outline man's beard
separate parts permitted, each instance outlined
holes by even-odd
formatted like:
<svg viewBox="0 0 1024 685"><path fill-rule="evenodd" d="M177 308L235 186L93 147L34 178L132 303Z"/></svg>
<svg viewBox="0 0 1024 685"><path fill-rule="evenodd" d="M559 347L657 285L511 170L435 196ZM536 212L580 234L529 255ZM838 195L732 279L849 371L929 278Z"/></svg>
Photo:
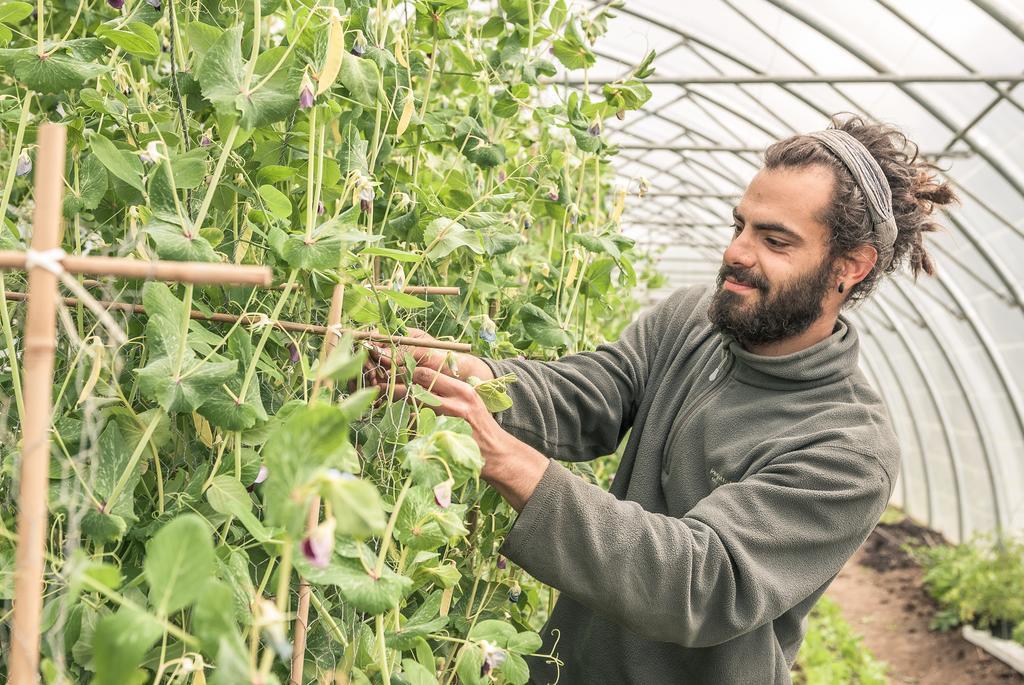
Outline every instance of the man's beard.
<svg viewBox="0 0 1024 685"><path fill-rule="evenodd" d="M823 299L834 277L833 261L826 257L819 267L789 283L774 287L761 275L751 270L723 265L717 278L718 290L709 308L709 317L713 325L720 331L731 335L745 346L771 344L797 335L808 329L822 314ZM721 288L726 277L740 284L755 287L756 291L740 293ZM756 301L746 302L751 297L756 297Z"/></svg>

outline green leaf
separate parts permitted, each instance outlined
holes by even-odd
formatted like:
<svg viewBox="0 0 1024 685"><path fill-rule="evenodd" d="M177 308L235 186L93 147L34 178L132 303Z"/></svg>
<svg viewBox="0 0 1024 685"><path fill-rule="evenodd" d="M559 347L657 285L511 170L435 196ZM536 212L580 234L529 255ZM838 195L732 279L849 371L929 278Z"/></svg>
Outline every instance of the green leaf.
<svg viewBox="0 0 1024 685"><path fill-rule="evenodd" d="M311 237L307 240L304 234L288 236L282 249L283 257L292 268L310 270L322 270L335 269L340 265L343 252L346 246L353 243L375 241L380 239L384 236L369 234L361 231L357 225L335 220L331 220L314 229Z"/></svg>
<svg viewBox="0 0 1024 685"><path fill-rule="evenodd" d="M515 627L505 621L494 619L489 619L478 622L469 632L468 638L472 640L486 640L502 648L506 647L510 639L517 635L517 631Z"/></svg>
<svg viewBox="0 0 1024 685"><path fill-rule="evenodd" d="M404 262L419 262L423 260L423 255L396 249L372 246L368 246L360 251L359 255L379 256Z"/></svg>
<svg viewBox="0 0 1024 685"><path fill-rule="evenodd" d="M41 93L59 93L78 89L88 81L108 71L107 66L81 60L73 57L56 54L50 54L41 59L33 50L27 55L21 56L14 61L13 72L16 78L28 87Z"/></svg>
<svg viewBox="0 0 1024 685"><path fill-rule="evenodd" d="M211 577L202 586L192 613L192 630L201 643L204 653L215 654L222 640L227 638L232 642L241 641L237 625L233 618L235 613L234 596L231 588L224 581Z"/></svg>
<svg viewBox="0 0 1024 685"><path fill-rule="evenodd" d="M179 344L185 313L184 304L174 296L167 284L161 282L149 281L143 285L143 303L147 317L145 335L149 353L155 357L175 354Z"/></svg>
<svg viewBox="0 0 1024 685"><path fill-rule="evenodd" d="M314 567L303 559L296 559L296 567L302 577L315 584L336 586L347 603L355 610L371 614L379 614L387 612L402 600L412 588L412 579L395 573L386 565L379 579L374 577L363 567L362 562L352 559L341 559L333 561L324 568Z"/></svg>
<svg viewBox="0 0 1024 685"><path fill-rule="evenodd" d="M75 214L84 211L93 210L98 207L108 187L107 170L95 154L89 154L82 157L78 166L78 191L70 187L64 197L64 213L66 217L73 218Z"/></svg>
<svg viewBox="0 0 1024 685"><path fill-rule="evenodd" d="M408 618L397 633L386 633L386 640L388 647L404 651L413 649L418 638L423 637L441 630L447 625L449 617L439 615L443 592L439 590L434 592L420 605L412 616Z"/></svg>
<svg viewBox="0 0 1024 685"><path fill-rule="evenodd" d="M481 676L481 671L483 666L484 660L483 652L479 646L474 644L467 644L462 646L459 652L456 664L456 671L462 685L482 685L487 682L486 678Z"/></svg>
<svg viewBox="0 0 1024 685"><path fill-rule="evenodd" d="M397 518L394 533L396 539L411 550L433 550L446 544L451 537L461 536L468 533L461 523L461 516L465 508L454 504L447 509L443 509L435 503L433 491L423 486L414 486L409 491ZM455 536L450 533L455 530Z"/></svg>
<svg viewBox="0 0 1024 685"><path fill-rule="evenodd" d="M568 346L571 341L566 331L562 330L557 321L548 313L535 305L527 303L520 308L518 315L527 334L539 345L543 347L561 347Z"/></svg>
<svg viewBox="0 0 1024 685"><path fill-rule="evenodd" d="M136 155L118 149L109 139L98 133L94 133L89 140L93 152L107 170L115 176L139 191L145 193L145 188L142 181L143 168L141 162Z"/></svg>
<svg viewBox="0 0 1024 685"><path fill-rule="evenodd" d="M367 351L361 347L357 353L353 354L351 336L346 335L337 344L322 366L316 368L316 378L321 380L329 378L343 384L357 377L360 373L367 357Z"/></svg>
<svg viewBox="0 0 1024 685"><path fill-rule="evenodd" d="M225 31L210 45L196 73L204 97L213 103L220 116L235 117L240 115L240 124L248 130L286 119L298 105L299 82L289 59L264 83L263 78L283 55L286 50L283 46L266 51L258 58L250 85L250 90L262 83L257 90L245 91L244 82L246 67L241 48L243 24L239 22Z"/></svg>
<svg viewBox="0 0 1024 685"><path fill-rule="evenodd" d="M167 223L154 220L141 230L152 239L156 252L160 259L179 261L190 261L211 262L218 261L216 252L206 239L197 234L189 236L181 227Z"/></svg>
<svg viewBox="0 0 1024 685"><path fill-rule="evenodd" d="M466 247L477 254L482 254L484 249L478 232L467 229L459 223L447 218L442 217L432 220L424 230L424 241L429 247L426 256L430 259L440 259L447 256L453 251L462 247Z"/></svg>
<svg viewBox="0 0 1024 685"><path fill-rule="evenodd" d="M14 595L14 581L15 553L14 546L5 540L0 543L0 599L5 600L13 599Z"/></svg>
<svg viewBox="0 0 1024 685"><path fill-rule="evenodd" d="M251 535L260 542L269 542L273 537L252 512L252 499L242 484L232 476L222 475L214 478L206 492L206 496L212 508L219 513L237 518Z"/></svg>
<svg viewBox="0 0 1024 685"><path fill-rule="evenodd" d="M136 518L134 511L134 490L140 476L137 464L129 475L115 502L108 501L129 465L131 456L135 446L127 444L116 421L109 421L100 436L94 471L95 475L92 485L93 494L103 503L103 513L119 516L128 521L134 522Z"/></svg>
<svg viewBox="0 0 1024 685"><path fill-rule="evenodd" d="M386 527L387 519L380 496L375 486L368 481L360 479L350 479L335 483L328 492L336 521L338 534L364 539L382 533Z"/></svg>
<svg viewBox="0 0 1024 685"><path fill-rule="evenodd" d="M12 25L18 23L32 14L33 7L30 3L24 2L5 2L0 7L0 23Z"/></svg>
<svg viewBox="0 0 1024 685"><path fill-rule="evenodd" d="M358 471L359 463L348 440L349 429L347 415L336 406L318 404L311 406L301 406L293 411L282 421L274 423L263 451L264 462L272 475L263 485L266 519L271 525L284 527L294 538L303 535L308 505L315 493L309 486L311 480L326 469L333 468L343 471Z"/></svg>
<svg viewBox="0 0 1024 685"><path fill-rule="evenodd" d="M521 654L531 654L536 652L542 647L542 639L537 633L529 631L525 631L508 638L507 642L505 646L509 651Z"/></svg>
<svg viewBox="0 0 1024 685"><path fill-rule="evenodd" d="M401 675L409 685L437 685L438 681L434 673L429 669L412 659L402 659L402 671Z"/></svg>
<svg viewBox="0 0 1024 685"><path fill-rule="evenodd" d="M505 660L497 670L502 675L509 685L525 685L528 683L530 676L528 664L519 654L513 653L509 653Z"/></svg>
<svg viewBox="0 0 1024 685"><path fill-rule="evenodd" d="M118 30L107 25L102 25L96 30L95 35L120 48L127 53L145 59L154 59L160 55L160 40L156 33L151 27L140 22L131 22L125 27Z"/></svg>
<svg viewBox="0 0 1024 685"><path fill-rule="evenodd" d="M219 387L213 390L198 411L204 417L214 426L231 431L247 430L268 419L258 382L250 382L245 393L245 398L241 397L246 368L253 355L253 349L249 333L241 329L235 329L228 341L228 348L232 358L239 362L235 375Z"/></svg>
<svg viewBox="0 0 1024 685"><path fill-rule="evenodd" d="M206 581L213 575L215 555L208 524L197 514L186 513L172 520L160 529L147 544L144 566L144 574L150 589L150 602L162 616L186 607L198 598Z"/></svg>
<svg viewBox="0 0 1024 685"><path fill-rule="evenodd" d="M197 148L182 154L175 154L171 156L171 165L174 177L175 187L179 189L193 189L202 185L206 176L208 155L205 149Z"/></svg>
<svg viewBox="0 0 1024 685"><path fill-rule="evenodd" d="M145 680L145 674L138 670L146 652L159 638L163 632L162 624L146 613L130 606L123 606L118 612L101 618L96 625L92 640L95 670L93 685L123 685L140 682Z"/></svg>
<svg viewBox="0 0 1024 685"><path fill-rule="evenodd" d="M275 217L283 221L287 220L292 215L292 205L290 200L287 195L270 185L263 185L259 187L259 195L263 200L271 214Z"/></svg>
<svg viewBox="0 0 1024 685"><path fill-rule="evenodd" d="M196 354L187 348L183 358L181 377L175 377L175 360L168 356L158 358L150 362L145 368L136 371L140 389L144 396L159 403L164 410L170 413L190 412L199 408L213 392L235 375L237 364L234 360L223 362L197 362ZM183 374L188 370L188 375Z"/></svg>
<svg viewBox="0 0 1024 685"><path fill-rule="evenodd" d="M350 53L344 54L340 70L339 79L354 100L360 104L370 107L375 106L377 95L381 81L379 69L373 61L368 59L362 59Z"/></svg>

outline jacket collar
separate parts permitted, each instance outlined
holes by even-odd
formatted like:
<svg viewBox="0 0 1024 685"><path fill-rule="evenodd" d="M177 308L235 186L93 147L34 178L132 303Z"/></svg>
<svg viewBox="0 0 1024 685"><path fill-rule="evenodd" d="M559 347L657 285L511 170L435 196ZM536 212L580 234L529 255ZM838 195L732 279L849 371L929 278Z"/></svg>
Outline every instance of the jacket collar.
<svg viewBox="0 0 1024 685"><path fill-rule="evenodd" d="M777 356L758 355L745 350L736 339L726 334L721 334L725 346L736 360L732 373L733 377L746 384L771 389L794 389L825 385L841 381L858 370L859 340L856 330L848 320L840 316L833 332L829 337L807 348L787 355Z"/></svg>

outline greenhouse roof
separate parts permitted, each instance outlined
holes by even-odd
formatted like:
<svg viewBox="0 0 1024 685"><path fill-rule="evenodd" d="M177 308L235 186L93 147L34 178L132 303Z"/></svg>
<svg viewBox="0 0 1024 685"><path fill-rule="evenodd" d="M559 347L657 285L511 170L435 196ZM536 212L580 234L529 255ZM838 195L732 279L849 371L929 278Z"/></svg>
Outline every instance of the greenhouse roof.
<svg viewBox="0 0 1024 685"><path fill-rule="evenodd" d="M905 274L886 281L873 298L848 314L862 332L862 368L885 398L903 446L903 472L894 497L911 514L956 540L981 530L1024 528L1024 345L1024 281L1017 264L1024 255L1024 99L1015 92L1024 76L1024 5L997 0L830 0L814 3L785 0L704 0L699 3L628 0L597 47L598 63L589 72L589 88L618 79L654 48L656 72L647 82L653 94L644 109L615 124L608 137L622 149L616 165L620 181L635 191L642 177L651 185L648 196L628 202L623 229L651 251L669 286L651 295L656 299L683 285L713 281L730 233L732 207L760 165L760 152L778 138L826 127L833 112L856 112L899 126L953 183L962 203L940 218L948 229L928 239L939 274L915 282Z"/></svg>

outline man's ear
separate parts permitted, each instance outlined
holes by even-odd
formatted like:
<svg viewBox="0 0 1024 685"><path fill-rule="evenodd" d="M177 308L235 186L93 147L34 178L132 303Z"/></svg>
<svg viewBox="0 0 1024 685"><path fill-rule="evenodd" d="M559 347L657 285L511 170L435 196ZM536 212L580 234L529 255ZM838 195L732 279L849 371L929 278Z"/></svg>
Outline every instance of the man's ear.
<svg viewBox="0 0 1024 685"><path fill-rule="evenodd" d="M875 266L878 256L877 250L872 245L861 245L843 257L838 262L839 268L838 281L845 284L845 289L848 289L865 279Z"/></svg>

